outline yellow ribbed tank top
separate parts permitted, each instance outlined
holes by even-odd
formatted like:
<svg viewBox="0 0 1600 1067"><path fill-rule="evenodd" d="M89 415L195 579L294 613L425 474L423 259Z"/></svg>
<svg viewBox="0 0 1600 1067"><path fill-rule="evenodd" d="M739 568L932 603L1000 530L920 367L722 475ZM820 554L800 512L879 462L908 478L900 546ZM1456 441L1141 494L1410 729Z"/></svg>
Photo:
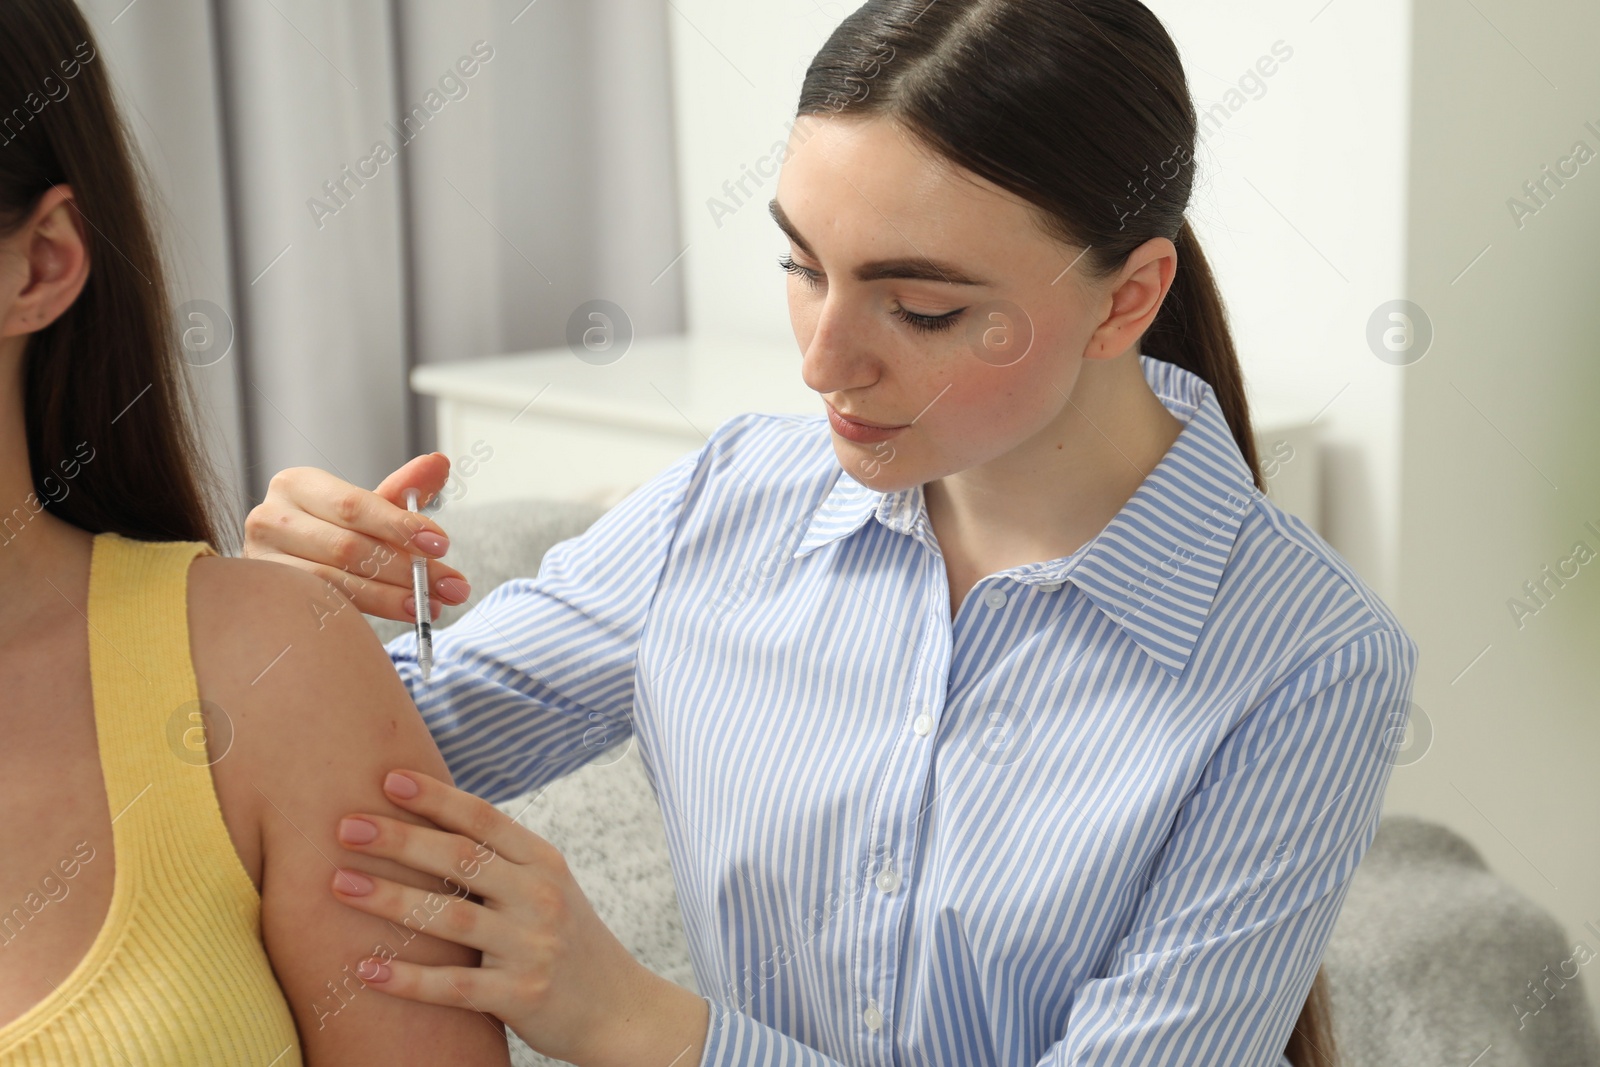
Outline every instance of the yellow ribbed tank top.
<svg viewBox="0 0 1600 1067"><path fill-rule="evenodd" d="M189 645L186 574L194 556L217 553L204 542L145 542L101 532L93 540L88 606L92 691L100 760L112 817L114 886L107 919L85 957L52 994L0 1030L0 1067L203 1067L300 1067L302 1060L295 1024L260 940L260 896L234 848L214 790L203 731L195 732L199 696Z"/></svg>

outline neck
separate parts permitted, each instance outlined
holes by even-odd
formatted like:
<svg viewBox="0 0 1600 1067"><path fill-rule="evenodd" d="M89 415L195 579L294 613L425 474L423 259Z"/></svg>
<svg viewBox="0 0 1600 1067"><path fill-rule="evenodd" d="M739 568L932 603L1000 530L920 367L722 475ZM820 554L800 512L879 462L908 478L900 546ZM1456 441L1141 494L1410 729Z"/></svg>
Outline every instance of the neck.
<svg viewBox="0 0 1600 1067"><path fill-rule="evenodd" d="M76 597L79 593L65 577L72 572L75 552L81 553L89 535L42 509L44 503L35 493L29 462L23 392L24 363L22 338L9 337L0 342L0 586L11 606L0 623L0 633L19 633L40 608L61 600L61 596Z"/></svg>
<svg viewBox="0 0 1600 1067"><path fill-rule="evenodd" d="M1135 352L1129 351L1110 360L1085 360L1061 413L1030 439L995 460L924 484L925 498L942 551L963 561L981 575L1017 565L1067 556L1100 532L1126 503L1179 436L1184 424L1172 415L1148 387Z"/></svg>

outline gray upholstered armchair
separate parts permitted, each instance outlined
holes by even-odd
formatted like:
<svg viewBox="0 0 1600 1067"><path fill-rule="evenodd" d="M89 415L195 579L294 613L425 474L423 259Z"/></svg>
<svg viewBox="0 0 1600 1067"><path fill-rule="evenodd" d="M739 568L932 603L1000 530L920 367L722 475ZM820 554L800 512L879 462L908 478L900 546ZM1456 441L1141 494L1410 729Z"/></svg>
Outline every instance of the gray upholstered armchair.
<svg viewBox="0 0 1600 1067"><path fill-rule="evenodd" d="M1600 1038L1581 978L1562 978L1562 963L1573 957L1575 943L1551 916L1492 872L1468 842L1442 826L1402 815L1383 819L1373 845L1357 873L1324 959L1332 994L1340 1067L1600 1067ZM550 787L531 805L524 799L503 807L561 850L599 914L642 963L673 981L695 989L660 816L632 739ZM452 535L450 562L472 580L475 596L465 605L444 610L437 625L447 626L495 586L512 577L535 575L548 547L581 532L605 510L597 504L515 501L455 508L439 521ZM514 1064L552 1063L513 1039ZM406 629L402 623L370 619L385 641Z"/></svg>

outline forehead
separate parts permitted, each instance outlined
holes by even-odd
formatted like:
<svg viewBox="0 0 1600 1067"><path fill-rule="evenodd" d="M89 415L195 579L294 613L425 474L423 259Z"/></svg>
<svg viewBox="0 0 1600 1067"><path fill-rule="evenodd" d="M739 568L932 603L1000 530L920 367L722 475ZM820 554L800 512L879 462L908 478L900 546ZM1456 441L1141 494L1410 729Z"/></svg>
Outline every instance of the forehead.
<svg viewBox="0 0 1600 1067"><path fill-rule="evenodd" d="M937 154L895 121L883 117L859 118L804 116L797 120L789 140L789 151L780 172L776 196L790 220L819 254L855 255L918 254L1000 268L1046 254L1057 244L1040 230L1031 207L1020 198Z"/></svg>

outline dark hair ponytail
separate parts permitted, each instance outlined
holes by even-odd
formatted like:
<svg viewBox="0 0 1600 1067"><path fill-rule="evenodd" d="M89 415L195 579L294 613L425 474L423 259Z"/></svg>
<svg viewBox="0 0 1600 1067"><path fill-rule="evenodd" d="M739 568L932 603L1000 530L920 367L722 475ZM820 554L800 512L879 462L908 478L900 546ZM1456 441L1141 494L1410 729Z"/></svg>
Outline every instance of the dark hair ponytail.
<svg viewBox="0 0 1600 1067"><path fill-rule="evenodd" d="M110 79L89 27L73 0L5 0L0 5L0 105L12 108L0 114L0 232L15 232L53 185L70 185L88 251L90 272L80 296L54 322L27 338L23 402L34 492L50 513L91 533L109 531L144 540L202 540L218 545L210 506L218 491L194 434L194 398L185 368L135 150L115 105Z"/></svg>
<svg viewBox="0 0 1600 1067"><path fill-rule="evenodd" d="M1192 372L1212 386L1239 449L1253 476L1258 489L1265 492L1241 371L1219 288L1190 223L1185 219L1175 242L1179 264L1165 301L1140 345L1151 348L1152 354Z"/></svg>
<svg viewBox="0 0 1600 1067"><path fill-rule="evenodd" d="M936 153L1030 202L1044 231L1085 252L1079 261L1090 279L1118 272L1132 252L1156 236L1174 240L1179 262L1174 281L1140 348L1195 374L1212 387L1258 489L1264 490L1240 368L1218 287L1185 214L1193 188L1197 117L1177 47L1157 17L1134 0L870 0L838 26L807 69L797 109L798 115L882 115L892 118ZM1297 1067L1335 1067L1327 982L1319 968L1284 1054Z"/></svg>

